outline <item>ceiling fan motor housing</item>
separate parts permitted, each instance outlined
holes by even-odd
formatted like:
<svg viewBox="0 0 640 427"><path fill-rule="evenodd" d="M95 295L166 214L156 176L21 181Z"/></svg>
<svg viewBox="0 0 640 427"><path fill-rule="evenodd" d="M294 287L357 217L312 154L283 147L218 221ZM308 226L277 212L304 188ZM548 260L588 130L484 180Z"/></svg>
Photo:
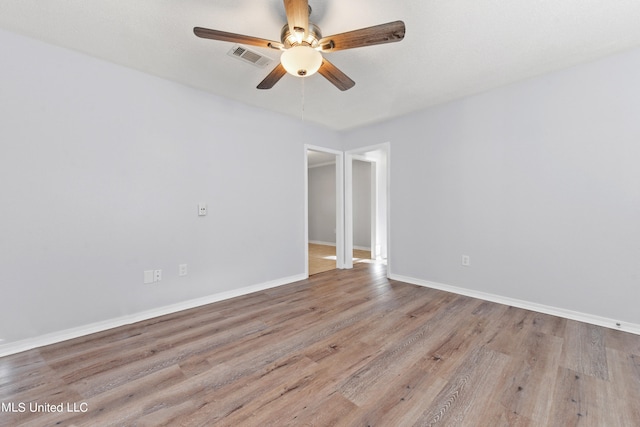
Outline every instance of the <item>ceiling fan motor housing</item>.
<svg viewBox="0 0 640 427"><path fill-rule="evenodd" d="M293 33L291 32L288 24L286 24L282 27L280 39L286 49L298 45L307 45L317 49L319 41L322 37L319 27L309 21L309 28L307 32L307 37L305 37L303 32L297 33L299 32ZM299 40L299 33L303 37Z"/></svg>

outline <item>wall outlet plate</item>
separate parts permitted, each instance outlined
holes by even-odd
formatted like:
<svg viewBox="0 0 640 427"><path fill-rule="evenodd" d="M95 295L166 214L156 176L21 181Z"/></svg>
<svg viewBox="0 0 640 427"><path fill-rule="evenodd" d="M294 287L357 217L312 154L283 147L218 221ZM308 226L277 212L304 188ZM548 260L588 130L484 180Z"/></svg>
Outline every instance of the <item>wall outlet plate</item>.
<svg viewBox="0 0 640 427"><path fill-rule="evenodd" d="M180 264L179 267L179 276L186 276L188 271L187 268L187 264Z"/></svg>
<svg viewBox="0 0 640 427"><path fill-rule="evenodd" d="M207 204L205 203L199 203L198 206L198 215L201 216L206 216L207 214Z"/></svg>

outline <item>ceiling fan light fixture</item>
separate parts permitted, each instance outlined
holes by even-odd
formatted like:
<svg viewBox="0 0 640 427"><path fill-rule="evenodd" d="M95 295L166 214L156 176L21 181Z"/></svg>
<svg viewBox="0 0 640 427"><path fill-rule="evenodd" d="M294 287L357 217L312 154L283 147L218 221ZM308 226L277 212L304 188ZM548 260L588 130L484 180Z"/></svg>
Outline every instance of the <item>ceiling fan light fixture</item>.
<svg viewBox="0 0 640 427"><path fill-rule="evenodd" d="M284 51L281 56L281 64L289 74L300 77L306 77L315 74L322 64L322 54L315 49L306 45L297 45L299 46L294 46Z"/></svg>

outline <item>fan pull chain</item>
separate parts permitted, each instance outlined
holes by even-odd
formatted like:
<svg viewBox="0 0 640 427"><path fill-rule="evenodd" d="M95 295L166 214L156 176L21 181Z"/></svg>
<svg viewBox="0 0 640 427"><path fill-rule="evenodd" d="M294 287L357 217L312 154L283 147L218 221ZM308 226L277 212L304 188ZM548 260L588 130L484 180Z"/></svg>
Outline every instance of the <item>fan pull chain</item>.
<svg viewBox="0 0 640 427"><path fill-rule="evenodd" d="M302 121L304 121L304 117L305 97L305 79L304 77L300 79L301 81L302 88L301 89L301 117Z"/></svg>

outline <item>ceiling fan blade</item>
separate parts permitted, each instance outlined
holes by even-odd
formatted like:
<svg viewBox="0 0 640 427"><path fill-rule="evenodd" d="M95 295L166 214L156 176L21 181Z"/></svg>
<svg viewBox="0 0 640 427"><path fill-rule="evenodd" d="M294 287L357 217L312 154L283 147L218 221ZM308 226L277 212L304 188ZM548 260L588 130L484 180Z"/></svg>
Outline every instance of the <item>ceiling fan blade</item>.
<svg viewBox="0 0 640 427"><path fill-rule="evenodd" d="M309 21L309 11L308 0L283 0L290 32L293 34L300 33L304 33L300 40L304 39L308 35Z"/></svg>
<svg viewBox="0 0 640 427"><path fill-rule="evenodd" d="M322 38L319 42L322 51L327 52L381 44L401 41L405 35L405 25L403 21L396 21L387 23L348 32L338 34Z"/></svg>
<svg viewBox="0 0 640 427"><path fill-rule="evenodd" d="M257 87L259 89L271 89L286 73L286 71L280 62L265 78Z"/></svg>
<svg viewBox="0 0 640 427"><path fill-rule="evenodd" d="M280 49L284 48L283 44L279 42L255 37L227 32L199 27L195 27L193 31L195 35L201 38L204 38L222 41L233 42L256 46L267 48Z"/></svg>
<svg viewBox="0 0 640 427"><path fill-rule="evenodd" d="M334 65L327 60L323 58L322 64L318 71L322 75L339 89L342 91L352 88L356 83Z"/></svg>

